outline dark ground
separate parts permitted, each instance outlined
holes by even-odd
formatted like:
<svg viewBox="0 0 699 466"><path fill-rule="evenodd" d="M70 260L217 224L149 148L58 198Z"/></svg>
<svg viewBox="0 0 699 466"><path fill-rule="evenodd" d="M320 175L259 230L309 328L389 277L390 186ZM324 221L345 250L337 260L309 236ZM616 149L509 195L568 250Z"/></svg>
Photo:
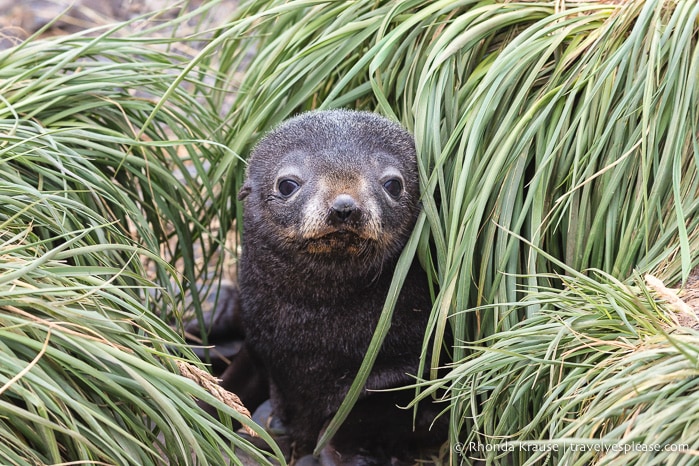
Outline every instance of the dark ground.
<svg viewBox="0 0 699 466"><path fill-rule="evenodd" d="M7 48L25 39L35 32L51 23L44 35L58 35L76 32L86 29L110 24L135 18L145 13L167 9L163 19L174 18L180 9L170 7L174 4L185 5L187 10L191 10L201 5L205 0L191 0L185 3L161 0L0 0L0 50ZM205 22L219 22L228 17L238 4L238 0L230 0L212 9ZM145 24L134 23L134 28L147 26Z"/></svg>

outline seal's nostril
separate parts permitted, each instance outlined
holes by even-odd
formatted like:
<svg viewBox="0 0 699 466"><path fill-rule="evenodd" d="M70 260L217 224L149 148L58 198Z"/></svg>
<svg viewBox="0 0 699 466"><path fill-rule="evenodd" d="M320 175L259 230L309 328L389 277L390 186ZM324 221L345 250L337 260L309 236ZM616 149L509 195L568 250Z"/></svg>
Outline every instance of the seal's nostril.
<svg viewBox="0 0 699 466"><path fill-rule="evenodd" d="M351 209L343 209L341 210L333 209L334 213L334 215L340 219L341 220L345 220L351 215L352 211Z"/></svg>

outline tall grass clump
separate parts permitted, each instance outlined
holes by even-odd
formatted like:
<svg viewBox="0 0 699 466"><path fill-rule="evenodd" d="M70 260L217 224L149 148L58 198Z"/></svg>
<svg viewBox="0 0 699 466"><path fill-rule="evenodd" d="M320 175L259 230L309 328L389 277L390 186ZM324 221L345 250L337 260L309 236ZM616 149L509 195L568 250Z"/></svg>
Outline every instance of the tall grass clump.
<svg viewBox="0 0 699 466"><path fill-rule="evenodd" d="M670 324L672 311L650 294L639 276L625 284L600 271L586 275L564 277L565 291L540 289L523 300L518 306L538 305L542 310L513 328L467 345L474 353L459 363L441 383L432 385L423 396L438 388L447 390L460 403L478 399L478 408L469 407L468 428L461 431L454 459L465 465L478 458L489 464L549 465L630 464L695 464L699 437L697 433L697 348L699 332Z"/></svg>
<svg viewBox="0 0 699 466"><path fill-rule="evenodd" d="M424 211L396 276L416 253L436 285L432 323L425 336L425 347L448 344L455 360L452 373L433 387L449 387L448 409L452 420L452 448L482 429L481 443L493 439L531 440L559 434L619 442L632 427L620 409L591 401L607 378L612 385L637 368L646 378L669 357L695 361L685 342L695 337L670 338L658 323L666 314L648 301L632 299L626 290L636 275L651 271L669 281L685 281L699 257L699 178L697 174L699 147L699 6L695 1L559 2L508 2L467 0L322 2L309 0L289 1L248 1L191 65L210 63L215 56L220 70L217 88L237 90L228 114L226 143L236 154L246 154L260 135L294 113L317 108L346 107L377 111L400 121L414 133L418 150ZM218 166L213 179L225 185L220 205L236 205L232 198L244 174L240 160L229 156ZM343 407L321 443L330 435L358 395L388 325L382 325ZM610 457L602 453L578 455L569 452L568 464L584 464ZM561 350L527 338L538 334L566 339ZM693 426L687 415L667 434L676 438ZM676 396L686 401L696 396L692 385L680 383ZM604 351L585 352L587 339L604 341ZM643 352L646 337L669 351ZM651 404L634 406L639 416L648 412L650 427L654 415ZM572 271L586 278L584 289L564 276ZM502 376L495 370L508 357L515 361ZM550 411L565 402L569 409L554 419ZM453 328L454 341L443 342L446 326ZM580 429L593 416L598 429ZM212 91L212 102L223 102L224 94ZM388 300L382 322L388 322L392 303ZM618 391L616 401L639 393ZM454 455L454 461L470 461L468 455ZM508 351L493 350L502 341ZM613 297L625 295L623 306ZM434 368L440 361L422 361Z"/></svg>
<svg viewBox="0 0 699 466"><path fill-rule="evenodd" d="M0 354L0 464L208 464L241 463L236 455L241 451L263 465L269 459L231 429L230 416L248 425L250 421L179 371L195 358L168 322L181 324L184 296L191 296L194 309L202 308L195 285L202 282L215 236L207 234L214 217L214 186L208 182L207 170L227 151L221 143L221 121L215 110L196 98L211 71L199 68L178 85L173 85L188 59L167 50L176 40L149 38L149 34L118 38L116 34L125 24L110 28L44 40L34 37L14 48L0 52ZM221 411L223 423L204 413L196 404L197 398L210 403ZM269 444L274 442L259 428L253 427Z"/></svg>

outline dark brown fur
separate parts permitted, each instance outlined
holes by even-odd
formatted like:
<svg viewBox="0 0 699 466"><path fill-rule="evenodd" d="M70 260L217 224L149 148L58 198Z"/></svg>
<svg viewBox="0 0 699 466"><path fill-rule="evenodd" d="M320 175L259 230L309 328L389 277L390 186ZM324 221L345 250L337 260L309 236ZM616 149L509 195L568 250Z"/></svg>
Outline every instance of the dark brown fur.
<svg viewBox="0 0 699 466"><path fill-rule="evenodd" d="M297 455L309 453L350 387L365 354L384 305L396 262L413 228L420 209L415 149L412 137L399 126L375 114L339 110L304 114L286 122L262 139L250 157L246 180L239 197L244 200L244 223L239 277L247 350L255 361L263 365L269 378L273 405L295 443ZM436 411L431 405L422 410L413 433L411 410L396 409L396 404L406 405L414 394L410 390L380 394L368 390L405 386L415 381L409 374L417 375L419 356L431 306L426 276L417 262L410 270L397 303L391 326L362 395L349 418L321 456L322 463L351 464L383 464L409 453L408 446L416 446L420 440L445 440L443 429L426 433Z"/></svg>

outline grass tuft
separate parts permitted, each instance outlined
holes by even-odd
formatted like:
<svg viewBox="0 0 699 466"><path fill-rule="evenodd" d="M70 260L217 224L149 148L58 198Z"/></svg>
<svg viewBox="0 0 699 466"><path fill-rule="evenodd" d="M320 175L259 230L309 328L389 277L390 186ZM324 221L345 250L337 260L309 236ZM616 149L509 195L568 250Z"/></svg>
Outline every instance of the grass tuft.
<svg viewBox="0 0 699 466"><path fill-rule="evenodd" d="M44 40L35 37L0 54L0 354L0 464L53 464L85 460L97 464L239 464L238 452L266 465L270 458L231 429L230 418L251 426L283 462L279 449L262 429L180 373L179 365L197 360L168 322L181 324L186 305L200 313L205 287L213 284L208 267L217 237L209 230L217 213L211 201L218 189L208 179L208 169L228 151L221 143L222 119L198 97L211 70L198 69L179 86L170 87L188 61L165 48L176 39L115 36L124 23L100 30ZM197 399L210 403L222 412L223 424L203 412L196 404ZM181 273L173 266L183 264Z"/></svg>
<svg viewBox="0 0 699 466"><path fill-rule="evenodd" d="M416 253L436 284L432 324L425 337L425 347L453 346L454 361L468 361L479 347L464 342L492 343L523 325L550 337L551 314L541 314L545 303L525 298L524 290L564 290L560 275L598 269L619 282L604 284L612 290L639 274L650 272L668 281L685 281L699 260L698 167L699 140L698 33L699 6L691 1L567 2L428 1L388 2L245 2L234 19L214 38L221 79L217 87L237 89L226 119L230 125L227 142L236 154L246 154L260 135L292 114L315 108L347 107L375 111L397 119L415 134L419 157L424 211L414 237L419 245L406 249L404 265ZM487 411L471 394L485 388L475 380L453 389L463 394L450 399L454 448L473 423L492 425L501 419L494 410ZM559 379L537 377L535 372L521 376L518 395L531 419ZM592 331L600 324L609 342L622 342L646 327L644 314L630 313L611 322L597 322L579 331ZM382 326L348 397L321 444L330 437L359 394L386 326ZM244 175L239 159L227 158L216 170L228 193L235 193ZM519 338L511 348L514 354L527 351L529 342ZM514 434L519 426L503 422L498 431ZM211 63L210 49L196 57L199 63ZM452 328L455 342L443 342L446 327ZM586 377L582 369L570 376L571 384ZM567 293L550 291L569 307ZM610 316L623 306L608 300ZM542 382L540 391L527 391L533 381ZM575 396L586 400L585 384ZM388 302L383 316L387 321L392 303ZM439 361L423 361L434 368ZM534 423L549 422L537 416Z"/></svg>

